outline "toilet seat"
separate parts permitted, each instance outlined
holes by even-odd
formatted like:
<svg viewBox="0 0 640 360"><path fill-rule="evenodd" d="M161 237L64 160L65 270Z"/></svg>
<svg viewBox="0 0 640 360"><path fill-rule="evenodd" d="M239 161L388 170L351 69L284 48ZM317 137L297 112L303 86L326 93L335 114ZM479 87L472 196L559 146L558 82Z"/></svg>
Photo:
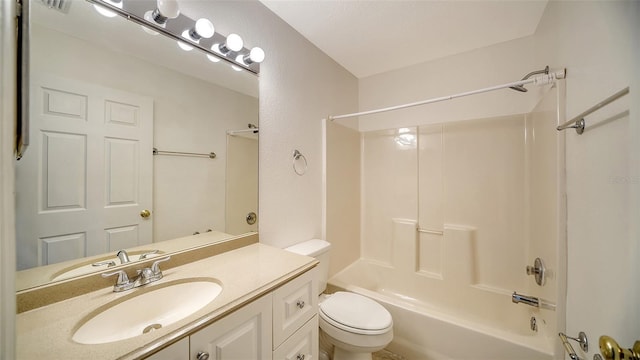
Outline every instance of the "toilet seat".
<svg viewBox="0 0 640 360"><path fill-rule="evenodd" d="M319 315L328 323L337 328L351 333L365 335L379 335L388 332L392 326L392 318L390 314L386 309L376 302L364 296L358 294L347 292L337 292L319 304Z"/></svg>

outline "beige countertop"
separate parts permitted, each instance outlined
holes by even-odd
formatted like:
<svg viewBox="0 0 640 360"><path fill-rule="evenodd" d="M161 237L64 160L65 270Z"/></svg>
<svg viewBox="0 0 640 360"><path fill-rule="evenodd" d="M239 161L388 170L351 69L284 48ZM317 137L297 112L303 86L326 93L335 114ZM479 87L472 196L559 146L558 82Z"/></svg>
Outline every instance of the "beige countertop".
<svg viewBox="0 0 640 360"><path fill-rule="evenodd" d="M316 259L291 253L266 245L257 243L164 271L164 278L158 281L130 291L115 293L109 288L91 292L87 294L18 314L16 318L17 326L17 357L22 360L37 359L136 359L150 354L170 343L213 322L221 317L264 294L269 292L297 276L314 267L317 263ZM200 310L182 320L152 332L117 342L93 345L85 345L74 342L72 338L74 331L98 308L138 290L158 286L168 282L197 277L215 278L224 286L222 292L216 299Z"/></svg>

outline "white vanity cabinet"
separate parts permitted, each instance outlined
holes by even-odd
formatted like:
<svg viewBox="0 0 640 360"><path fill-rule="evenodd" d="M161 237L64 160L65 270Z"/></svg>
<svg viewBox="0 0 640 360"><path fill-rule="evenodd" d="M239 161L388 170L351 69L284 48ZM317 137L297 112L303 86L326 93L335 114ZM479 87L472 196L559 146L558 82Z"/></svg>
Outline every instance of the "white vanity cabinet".
<svg viewBox="0 0 640 360"><path fill-rule="evenodd" d="M254 301L231 314L195 333L190 336L190 354L189 359L198 360L257 359L272 360L272 314L271 310L272 302L272 295L268 294L259 299Z"/></svg>
<svg viewBox="0 0 640 360"><path fill-rule="evenodd" d="M273 291L253 301L230 314L147 358L154 360L225 360L229 359L256 360L318 360L318 333L317 298L314 294L315 284L314 273L318 270L312 269Z"/></svg>

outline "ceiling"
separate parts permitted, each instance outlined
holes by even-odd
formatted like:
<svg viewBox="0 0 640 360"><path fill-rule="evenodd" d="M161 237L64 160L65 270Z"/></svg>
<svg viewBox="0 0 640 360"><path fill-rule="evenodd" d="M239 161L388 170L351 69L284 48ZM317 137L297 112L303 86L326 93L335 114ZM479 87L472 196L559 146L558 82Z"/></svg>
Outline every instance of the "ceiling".
<svg viewBox="0 0 640 360"><path fill-rule="evenodd" d="M450 0L444 1L364 0L259 0L266 6L329 56L357 77L361 78L420 63L531 35L535 32L546 5L547 0L476 0L466 1Z"/></svg>

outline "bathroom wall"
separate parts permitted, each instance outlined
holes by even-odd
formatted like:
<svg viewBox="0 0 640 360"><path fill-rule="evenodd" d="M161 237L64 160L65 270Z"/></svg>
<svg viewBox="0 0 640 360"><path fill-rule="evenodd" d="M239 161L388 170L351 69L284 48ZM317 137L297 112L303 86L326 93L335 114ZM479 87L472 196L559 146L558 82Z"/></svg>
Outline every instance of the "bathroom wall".
<svg viewBox="0 0 640 360"><path fill-rule="evenodd" d="M257 1L195 1L181 4L185 14L196 14L210 18L221 33L226 34L236 32L245 39L245 46L260 46L265 50L266 58L261 66L260 81L260 160L259 229L261 242L280 247L322 236L322 119L331 114L358 111L357 79L304 38L265 7ZM293 149L298 149L308 159L308 170L304 176L295 175L292 166ZM326 239L336 245L336 240Z"/></svg>
<svg viewBox="0 0 640 360"><path fill-rule="evenodd" d="M208 229L225 230L225 198L226 130L244 128L247 122L258 122L258 99L177 72L122 53L118 53L70 36L34 24L32 30L32 67L38 71L127 91L151 97L154 101L154 124L153 145L161 150L206 153L214 151L217 155L216 159L166 156L154 156L153 196L154 242L190 235L196 231L203 232ZM70 57L85 59L87 61L70 61ZM129 69L124 77L121 69Z"/></svg>
<svg viewBox="0 0 640 360"><path fill-rule="evenodd" d="M447 57L360 79L359 86L359 98L361 111L396 105L449 95L515 81L521 78L530 71L543 69L546 64L538 62L534 57L533 40L531 36ZM530 111L537 102L541 93L535 87L529 86L532 90L527 93L512 91L500 91L476 95L428 105L368 116L360 118L359 130L366 131L449 121L484 118L514 114L522 114Z"/></svg>
<svg viewBox="0 0 640 360"><path fill-rule="evenodd" d="M360 203L361 185L361 136L358 131L327 120L323 128L324 134L324 173L323 182L324 186L323 227L325 232L323 238L331 240L333 248L329 268L330 277L355 261L360 257L361 211Z"/></svg>
<svg viewBox="0 0 640 360"><path fill-rule="evenodd" d="M568 120L626 86L630 86L630 94L586 118L587 128L584 134L579 136L573 131L566 131L567 161L567 194L568 216L567 333L574 336L580 331L586 332L590 342L595 343L600 335L606 334L612 336L624 347L631 347L640 335L640 240L640 100L638 93L640 86L640 3L636 1L578 2L550 1L534 37L535 55L536 61L554 66L566 66L568 70L566 97L566 115ZM585 358L590 358L598 351L596 346L591 347Z"/></svg>

